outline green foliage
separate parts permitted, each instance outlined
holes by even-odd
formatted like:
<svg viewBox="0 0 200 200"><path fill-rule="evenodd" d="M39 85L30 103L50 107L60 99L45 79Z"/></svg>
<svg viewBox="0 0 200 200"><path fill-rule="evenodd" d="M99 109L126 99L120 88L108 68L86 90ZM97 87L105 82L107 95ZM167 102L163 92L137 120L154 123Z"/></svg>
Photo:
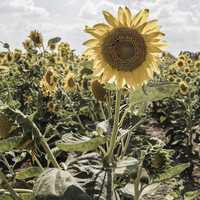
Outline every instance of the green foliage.
<svg viewBox="0 0 200 200"><path fill-rule="evenodd" d="M159 83L156 85L147 85L143 87L145 88L140 88L130 94L130 103L135 104L149 103L153 101L156 101L161 100L165 98L171 97L175 95L178 89L177 85L176 84L166 83Z"/></svg>
<svg viewBox="0 0 200 200"><path fill-rule="evenodd" d="M1 140L0 141L0 153L2 153L14 150L19 144L21 142L22 138L21 136L14 136L16 137L11 137L7 139Z"/></svg>
<svg viewBox="0 0 200 200"><path fill-rule="evenodd" d="M157 177L159 178L154 179L154 182L162 182L174 177L175 176L179 175L181 173L187 168L191 165L187 163L185 164L180 164L173 167L170 167L170 168L166 170L166 172L162 173Z"/></svg>
<svg viewBox="0 0 200 200"><path fill-rule="evenodd" d="M41 168L37 167L27 167L29 168L22 169L16 172L16 179L23 180L30 178L36 177L40 175L41 174L43 170Z"/></svg>
<svg viewBox="0 0 200 200"><path fill-rule="evenodd" d="M98 136L100 137L97 137L88 141L75 142L70 144L68 143L63 143L57 144L57 147L62 150L68 152L86 152L90 151L95 150L101 145L105 144L106 140L106 138L104 137Z"/></svg>

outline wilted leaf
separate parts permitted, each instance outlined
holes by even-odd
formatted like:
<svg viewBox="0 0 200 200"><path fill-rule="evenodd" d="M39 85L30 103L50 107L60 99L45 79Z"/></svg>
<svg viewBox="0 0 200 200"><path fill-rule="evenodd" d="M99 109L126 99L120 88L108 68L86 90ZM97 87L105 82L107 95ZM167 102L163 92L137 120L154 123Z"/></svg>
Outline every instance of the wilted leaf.
<svg viewBox="0 0 200 200"><path fill-rule="evenodd" d="M145 89L140 88L134 91L130 96L130 102L134 104L138 104L150 102L160 100L164 98L170 97L174 95L177 91L178 90L178 86L175 84L170 83L166 83L166 84L151 86L145 86Z"/></svg>
<svg viewBox="0 0 200 200"><path fill-rule="evenodd" d="M15 137L11 137L7 139L1 140L0 141L0 153L4 153L5 152L10 151L16 148L19 143L21 142L22 138L21 136L17 136Z"/></svg>
<svg viewBox="0 0 200 200"><path fill-rule="evenodd" d="M195 190L197 191L186 192L184 196L184 200L194 200L192 199L196 198L200 196L200 190Z"/></svg>
<svg viewBox="0 0 200 200"><path fill-rule="evenodd" d="M48 46L51 44L55 44L61 41L61 38L59 37L55 37L51 39L48 41Z"/></svg>
<svg viewBox="0 0 200 200"><path fill-rule="evenodd" d="M136 173L137 173L138 161L137 159L130 157L128 158L127 158L123 160L117 162L117 165L115 170L115 174L121 175L126 174L131 174L135 172Z"/></svg>
<svg viewBox="0 0 200 200"><path fill-rule="evenodd" d="M161 174L160 174L158 178L154 179L154 182L161 182L169 179L181 173L187 168L191 165L188 163L184 163L186 164L180 164L175 166L168 169L167 170L167 171Z"/></svg>
<svg viewBox="0 0 200 200"><path fill-rule="evenodd" d="M142 192L140 196L141 197L147 194L151 194L155 192L158 188L160 184L158 183L155 183L151 184L145 187Z"/></svg>
<svg viewBox="0 0 200 200"><path fill-rule="evenodd" d="M28 167L30 168L26 168L16 172L16 179L23 180L25 179L39 176L42 172L43 170L41 168L37 167Z"/></svg>
<svg viewBox="0 0 200 200"><path fill-rule="evenodd" d="M99 137L101 136L97 137L88 141L84 141L71 143L61 143L57 144L57 147L64 151L71 152L86 152L97 149L99 147L97 146L103 145L106 141L106 137Z"/></svg>

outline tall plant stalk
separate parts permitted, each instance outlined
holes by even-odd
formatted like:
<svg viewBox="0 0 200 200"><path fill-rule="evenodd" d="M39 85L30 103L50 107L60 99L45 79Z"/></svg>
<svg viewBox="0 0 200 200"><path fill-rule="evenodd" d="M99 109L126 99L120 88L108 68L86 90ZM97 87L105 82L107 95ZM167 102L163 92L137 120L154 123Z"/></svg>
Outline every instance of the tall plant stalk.
<svg viewBox="0 0 200 200"><path fill-rule="evenodd" d="M114 122L112 130L111 138L110 142L106 156L106 161L108 166L107 169L107 195L106 199L109 200L113 200L114 197L113 192L113 164L112 166L113 158L113 154L114 150L117 140L118 128L119 128L118 124L119 124L120 107L121 97L121 91L119 90L117 90L116 93L115 111L114 118Z"/></svg>

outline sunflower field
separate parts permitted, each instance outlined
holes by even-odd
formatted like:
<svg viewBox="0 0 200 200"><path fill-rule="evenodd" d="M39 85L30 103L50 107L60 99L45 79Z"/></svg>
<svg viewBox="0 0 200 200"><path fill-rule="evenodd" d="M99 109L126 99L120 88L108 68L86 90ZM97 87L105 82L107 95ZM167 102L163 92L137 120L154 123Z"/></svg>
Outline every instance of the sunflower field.
<svg viewBox="0 0 200 200"><path fill-rule="evenodd" d="M60 37L50 38L46 44L42 34L36 30L31 31L23 43L23 49L12 49L8 43L0 42L5 51L0 52L0 200L194 200L200 200L200 53L183 51L176 57L164 50L168 43L164 40L165 34L161 32L157 20L149 20L149 9L143 9L134 15L128 7L119 7L116 15L103 11L106 23L101 22L91 27L86 25L85 30L92 37L84 43L86 51L78 56L68 42L63 41Z"/></svg>

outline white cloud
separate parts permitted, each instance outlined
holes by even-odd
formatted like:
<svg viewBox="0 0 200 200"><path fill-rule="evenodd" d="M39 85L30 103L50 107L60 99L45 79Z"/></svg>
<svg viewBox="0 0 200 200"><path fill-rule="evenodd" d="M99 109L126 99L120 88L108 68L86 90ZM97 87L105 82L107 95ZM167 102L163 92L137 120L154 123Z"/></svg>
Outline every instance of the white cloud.
<svg viewBox="0 0 200 200"><path fill-rule="evenodd" d="M114 13L119 5L126 5L130 7L135 14L140 9L145 7L150 9L151 13L151 18L158 18L160 24L162 28L161 30L166 33L166 39L169 44L169 50L176 54L182 50L198 51L200 46L200 11L199 13L200 5L200 0L194 0L187 1L179 0L102 0L60 0L56 1L52 0L8 0L4 1L0 1L0 39L9 42L13 46L20 46L21 43L32 29L37 29L41 31L47 39L48 38L58 35L70 43L72 47L76 49L80 52L83 50L82 42L88 37L83 31L85 25L92 25L104 19L103 18L101 10L108 10L113 13Z"/></svg>

